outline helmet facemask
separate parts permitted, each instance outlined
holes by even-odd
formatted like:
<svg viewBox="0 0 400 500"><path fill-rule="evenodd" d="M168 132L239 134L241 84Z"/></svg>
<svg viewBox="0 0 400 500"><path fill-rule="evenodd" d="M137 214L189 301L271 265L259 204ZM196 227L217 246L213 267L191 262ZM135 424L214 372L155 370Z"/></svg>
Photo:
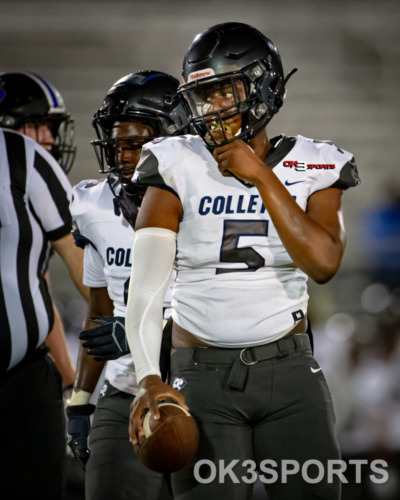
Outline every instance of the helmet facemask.
<svg viewBox="0 0 400 500"><path fill-rule="evenodd" d="M15 128L33 139L49 152L55 159L63 169L67 175L71 169L76 155L76 147L73 143L74 139L74 121L66 114L59 117L49 115L37 117L27 117L22 120L17 120ZM47 126L54 141L48 142L44 141L41 137L38 129L43 126Z"/></svg>
<svg viewBox="0 0 400 500"><path fill-rule="evenodd" d="M158 133L153 135L120 137L111 138L111 131L106 133L106 137L91 141L94 148L95 152L100 168L100 173L114 174L122 179L132 173L136 167L136 165L124 165L120 159L123 152L129 150L134 151L142 149L143 145L159 137ZM99 136L100 135L96 125L94 125Z"/></svg>
<svg viewBox="0 0 400 500"><path fill-rule="evenodd" d="M159 127L156 120L132 119L118 120L110 127L103 131L109 137L92 141L97 158L101 167L101 173L108 173L108 182L114 196L115 213L119 215L122 211L126 220L133 226L144 194L142 187L136 182L131 182L139 160L143 145L159 137ZM133 135L137 133L142 135Z"/></svg>
<svg viewBox="0 0 400 500"><path fill-rule="evenodd" d="M206 78L191 84L183 86L180 92L190 120L197 133L202 136L206 144L212 148L231 142L242 135L243 119L240 112L249 97L248 85L241 75L228 75L217 78Z"/></svg>
<svg viewBox="0 0 400 500"><path fill-rule="evenodd" d="M259 61L241 70L199 79L192 83L181 85L179 92L190 120L197 133L201 136L208 147L213 148L241 139L247 141L259 133L267 124L278 110L283 100L283 79L269 70L264 62ZM222 92L231 97L225 99L228 105L208 111L213 104L206 102ZM230 123L240 122L240 127L233 131ZM224 98L219 97L221 104Z"/></svg>
<svg viewBox="0 0 400 500"><path fill-rule="evenodd" d="M54 139L50 152L62 167L66 174L68 174L72 167L76 156L76 147L74 144L75 126L74 121L69 117L67 117L58 123L56 121L52 132Z"/></svg>

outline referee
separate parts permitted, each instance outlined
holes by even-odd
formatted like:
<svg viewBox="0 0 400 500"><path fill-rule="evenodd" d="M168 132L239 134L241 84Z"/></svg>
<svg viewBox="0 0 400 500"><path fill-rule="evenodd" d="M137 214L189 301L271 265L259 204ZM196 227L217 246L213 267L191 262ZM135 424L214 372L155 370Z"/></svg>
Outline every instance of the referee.
<svg viewBox="0 0 400 500"><path fill-rule="evenodd" d="M14 128L16 116L23 120L24 111L35 102L36 95L27 97L28 86L24 95L11 96L20 107L16 114L6 115L11 95L0 86L0 193L0 417L2 466L0 470L0 484L1 498L14 500L35 498L57 500L62 498L65 460L65 423L61 377L45 346L45 340L53 325L54 317L52 302L44 277L51 251L55 250L65 262L75 284L84 296L88 293L82 283L82 251L74 245L71 233L71 218L69 210L71 187L62 169L50 152L28 137L6 127ZM47 127L56 138L62 119L52 123L51 116L34 124L38 132ZM43 80L55 110L61 98L48 83Z"/></svg>

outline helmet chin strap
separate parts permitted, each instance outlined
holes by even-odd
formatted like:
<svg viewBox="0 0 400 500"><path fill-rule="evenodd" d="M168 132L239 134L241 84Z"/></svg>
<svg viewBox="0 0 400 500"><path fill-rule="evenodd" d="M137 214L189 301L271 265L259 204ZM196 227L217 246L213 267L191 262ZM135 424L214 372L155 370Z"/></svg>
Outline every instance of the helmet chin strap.
<svg viewBox="0 0 400 500"><path fill-rule="evenodd" d="M109 172L107 176L107 181L112 192L113 196L114 213L118 218L121 214L121 210L120 206L118 202L118 196L114 188L115 179L116 178L112 177L112 172Z"/></svg>
<svg viewBox="0 0 400 500"><path fill-rule="evenodd" d="M134 228L139 209L143 195L137 183L131 183L131 189L125 188L119 177L116 182L112 176L112 172L109 172L107 180L113 195L114 212L116 216L120 216L122 214L129 224ZM119 193L116 192L115 187L119 185L120 187Z"/></svg>
<svg viewBox="0 0 400 500"><path fill-rule="evenodd" d="M293 68L288 74L284 80L284 85L285 87L288 80L289 80L294 73L298 71L298 69L297 68Z"/></svg>

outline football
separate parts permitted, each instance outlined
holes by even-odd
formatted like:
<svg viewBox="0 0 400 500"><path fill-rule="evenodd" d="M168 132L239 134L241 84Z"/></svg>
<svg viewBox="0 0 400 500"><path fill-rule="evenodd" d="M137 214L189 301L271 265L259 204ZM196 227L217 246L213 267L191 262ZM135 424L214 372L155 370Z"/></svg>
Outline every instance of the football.
<svg viewBox="0 0 400 500"><path fill-rule="evenodd" d="M158 405L160 416L160 420L154 420L148 410L143 419L143 426L145 435L135 448L136 453L141 462L150 469L154 471L165 473L175 472L189 465L192 461L198 448L199 436L198 428L195 420L189 412L175 403L171 402L160 402Z"/></svg>

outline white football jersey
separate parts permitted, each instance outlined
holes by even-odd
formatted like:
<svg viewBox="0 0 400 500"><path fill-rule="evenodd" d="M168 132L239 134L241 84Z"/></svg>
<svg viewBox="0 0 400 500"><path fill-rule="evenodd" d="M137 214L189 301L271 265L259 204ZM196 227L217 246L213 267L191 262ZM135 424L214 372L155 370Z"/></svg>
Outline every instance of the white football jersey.
<svg viewBox="0 0 400 500"><path fill-rule="evenodd" d="M132 265L131 255L135 232L122 215L116 216L114 212L113 195L106 179L101 180L83 180L73 188L73 200L71 204L71 210L72 216L79 229L80 236L85 239L84 260L84 284L94 288L107 287L109 295L114 304L114 316L125 316L126 308L126 301ZM137 394L137 383L132 356L128 354L116 360L109 361L106 368L105 377L114 386L120 390L132 394ZM171 300L171 291L169 290L165 299L164 307L169 308Z"/></svg>
<svg viewBox="0 0 400 500"><path fill-rule="evenodd" d="M140 182L170 189L178 196L183 206L184 217L179 227L176 264L177 276L172 299L172 317L178 324L209 344L227 347L237 347L261 344L274 341L287 333L306 315L308 299L306 274L294 265L291 258L284 247L255 187L246 185L234 177L225 177L219 172L216 161L199 136L186 135L174 138L161 138L145 145L137 172ZM292 137L281 136L272 140L274 150L266 162L302 209L306 210L308 198L315 192L330 187L346 188L358 184L359 180L352 154L328 142L317 141L300 136Z"/></svg>

